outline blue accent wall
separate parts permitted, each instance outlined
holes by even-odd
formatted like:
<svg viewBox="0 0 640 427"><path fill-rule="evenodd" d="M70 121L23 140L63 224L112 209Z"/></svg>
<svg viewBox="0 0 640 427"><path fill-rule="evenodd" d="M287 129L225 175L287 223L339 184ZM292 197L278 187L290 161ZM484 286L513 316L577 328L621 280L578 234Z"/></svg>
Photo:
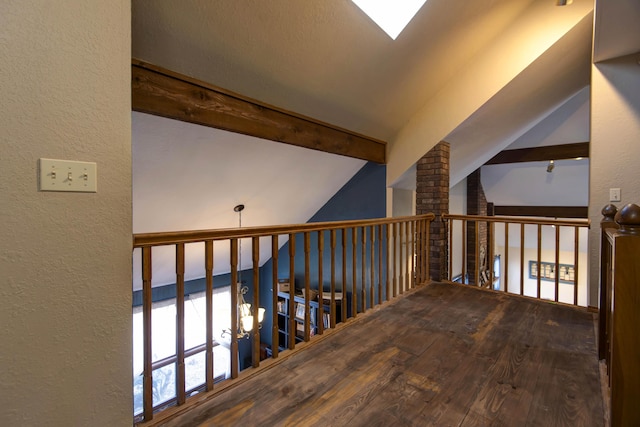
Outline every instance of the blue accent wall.
<svg viewBox="0 0 640 427"><path fill-rule="evenodd" d="M368 162L307 222L316 222L384 218L386 214L386 166ZM261 341L271 345L272 309L272 281L273 263L270 259L261 269L260 276L261 290L260 305L267 309L261 332ZM304 234L298 234L295 241L296 253L294 261L295 273L295 286L300 289L304 287L305 271L304 242ZM310 276L311 288L318 288L318 274L317 233L311 233ZM331 278L330 241L329 233L325 231L323 261L323 289L329 290ZM289 278L289 241L279 249L278 278ZM341 232L338 232L336 250L336 290L342 290L342 261ZM353 273L351 266L352 253L351 234L347 232L347 292L351 292L351 281ZM356 274L359 282L361 278L361 243L358 235L356 251L358 258ZM370 251L367 235L366 253L369 257ZM370 272L367 264L365 274L369 281ZM383 251L383 263L387 260ZM377 247L374 257L378 257Z"/></svg>

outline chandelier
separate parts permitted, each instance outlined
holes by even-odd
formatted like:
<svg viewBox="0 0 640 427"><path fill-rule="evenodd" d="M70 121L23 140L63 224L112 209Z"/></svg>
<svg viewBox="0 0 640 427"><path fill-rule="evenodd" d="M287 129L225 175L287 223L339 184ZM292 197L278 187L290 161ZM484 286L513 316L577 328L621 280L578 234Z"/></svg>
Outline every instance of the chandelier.
<svg viewBox="0 0 640 427"><path fill-rule="evenodd" d="M248 339L253 328L253 324L254 320L251 308L251 304L245 301L244 296L248 291L248 287L242 284L241 273L242 275L242 239L239 239L239 259L238 268L238 290L237 301L238 305L237 314L237 328L236 335L238 339L246 338ZM259 330L262 326L262 322L264 318L265 308L259 307L258 310L258 324ZM241 204L234 207L234 211L239 214L239 228L241 228L242 224L241 216L245 206ZM232 332L231 329L224 329L221 336L227 335L231 336Z"/></svg>

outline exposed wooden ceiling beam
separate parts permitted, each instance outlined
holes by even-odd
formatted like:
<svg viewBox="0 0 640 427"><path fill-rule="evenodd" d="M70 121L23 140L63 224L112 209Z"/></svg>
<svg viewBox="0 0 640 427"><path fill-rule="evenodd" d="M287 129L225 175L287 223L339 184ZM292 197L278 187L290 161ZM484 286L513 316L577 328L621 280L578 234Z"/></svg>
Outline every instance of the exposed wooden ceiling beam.
<svg viewBox="0 0 640 427"><path fill-rule="evenodd" d="M137 60L132 60L132 107L134 111L146 113L266 139L383 164L386 163L386 142L355 133L326 123L277 108L192 78Z"/></svg>
<svg viewBox="0 0 640 427"><path fill-rule="evenodd" d="M589 142L576 143L551 146L506 150L499 153L487 162L486 165L525 162L546 161L553 160L574 159L580 157L585 158L589 158Z"/></svg>

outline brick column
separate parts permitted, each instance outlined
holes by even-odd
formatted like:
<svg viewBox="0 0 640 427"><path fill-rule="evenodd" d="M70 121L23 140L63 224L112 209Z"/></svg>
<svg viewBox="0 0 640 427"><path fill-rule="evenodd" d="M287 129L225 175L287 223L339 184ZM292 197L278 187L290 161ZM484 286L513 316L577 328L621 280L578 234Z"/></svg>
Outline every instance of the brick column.
<svg viewBox="0 0 640 427"><path fill-rule="evenodd" d="M437 217L431 224L429 248L430 258L430 278L436 281L448 279L448 262L447 253L448 249L447 238L447 229L439 216L449 212L449 169L450 147L449 143L442 141L434 147L417 162L416 201L416 214L434 213Z"/></svg>
<svg viewBox="0 0 640 427"><path fill-rule="evenodd" d="M486 222L477 223L473 222L467 222L467 271L469 284L475 284L475 274L476 262L481 263L484 261L485 268L488 268L487 262L488 256L488 227ZM489 214L487 200L481 182L481 173L479 169L467 176L467 214L485 216ZM478 243L478 254L482 257L480 248L484 248L484 259L476 260L476 243ZM478 226L478 238L479 242L476 242L475 229Z"/></svg>

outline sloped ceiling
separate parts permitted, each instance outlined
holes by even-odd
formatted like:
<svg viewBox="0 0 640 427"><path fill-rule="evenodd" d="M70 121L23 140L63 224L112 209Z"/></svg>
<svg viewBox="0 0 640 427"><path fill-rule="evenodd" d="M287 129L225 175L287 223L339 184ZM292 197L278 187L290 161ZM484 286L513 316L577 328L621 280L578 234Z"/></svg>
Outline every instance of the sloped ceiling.
<svg viewBox="0 0 640 427"><path fill-rule="evenodd" d="M461 72L469 73L488 50L494 58L501 54L495 49L520 26L547 25L538 33L551 34L559 40L592 8L592 0L574 0L573 6L555 7L555 0L429 0L395 42L384 33L349 0L296 1L292 0L133 0L132 5L132 57L178 72L266 103L389 142L387 153L395 147L398 136L420 117L415 114L431 103L436 112L444 88L452 88ZM242 218L245 225L306 222L361 166L363 162L236 135L141 114L133 114L134 186L134 232L233 227L238 221L232 207L241 202L248 206ZM558 54L539 59L549 67L546 71L518 72L521 81L514 82L509 91L498 94L509 82L494 88L479 78L473 84L489 93L491 101L478 106L440 136L449 135L471 162L460 162L453 173L476 167L473 162L504 145L542 119L540 115L560 105L558 84L569 96L577 91L585 76L581 74L570 88L555 79L588 62L591 36L584 26L570 34L565 44L578 43L577 49L557 48ZM536 108L522 107L517 127L501 132L487 132L487 122L494 128L505 122L501 118L515 99L525 103L528 95L537 95ZM425 141L393 174L404 175L408 189L416 186L410 168L434 141ZM522 55L531 55L538 40L516 40ZM565 16L572 21L560 30L553 26ZM486 135L481 144L470 144L473 135ZM391 181L388 175L388 185L402 186L395 175ZM455 103L464 103L464 92L455 95ZM554 15L551 21L538 20L539 15Z"/></svg>
<svg viewBox="0 0 640 427"><path fill-rule="evenodd" d="M132 53L134 57L242 94L270 104L383 140L391 139L408 120L446 81L489 43L530 4L533 0L479 0L469 1L429 0L394 42L349 0L302 1L284 0L257 1L253 0L189 0L177 2L172 0L135 0L132 11Z"/></svg>

